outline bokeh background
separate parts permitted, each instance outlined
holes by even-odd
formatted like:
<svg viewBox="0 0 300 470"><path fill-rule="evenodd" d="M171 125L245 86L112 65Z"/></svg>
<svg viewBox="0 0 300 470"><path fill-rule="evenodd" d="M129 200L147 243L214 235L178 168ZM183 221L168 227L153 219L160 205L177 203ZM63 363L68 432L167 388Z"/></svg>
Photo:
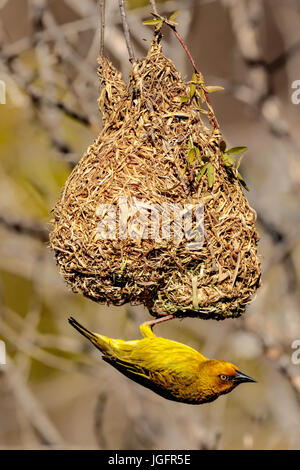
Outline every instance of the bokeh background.
<svg viewBox="0 0 300 470"><path fill-rule="evenodd" d="M251 190L246 195L257 212L260 237L259 249L263 265L262 286L243 318L221 322L192 319L178 320L157 326L156 333L193 346L208 356L232 361L259 382L244 386L208 405L192 406L170 402L135 384L101 361L100 356L66 322L71 313L86 325L109 336L135 340L139 336L138 325L150 317L145 308L128 306L115 308L98 305L71 292L61 279L47 243L50 213L69 173L102 128L97 103L99 88L96 66L100 37L99 3L93 0L0 0L0 78L7 86L6 104L0 104L0 337L7 346L7 365L0 365L0 448L175 449L300 449L300 366L292 363L292 342L300 338L299 284L300 280L300 174L299 137L300 105L292 104L292 83L300 77L300 2L296 0L190 0L158 2L161 15L180 10L178 30L186 41L208 85L222 85L226 91L212 95L212 102L228 146L246 145L250 147L240 168ZM129 62L121 25L117 0L109 0L106 5L105 54L128 76ZM149 17L151 9L148 1L132 0L126 4L136 57L144 57L151 39L152 28L141 25ZM185 79L190 80L192 69L182 48L169 31L164 29L164 53L172 58Z"/></svg>

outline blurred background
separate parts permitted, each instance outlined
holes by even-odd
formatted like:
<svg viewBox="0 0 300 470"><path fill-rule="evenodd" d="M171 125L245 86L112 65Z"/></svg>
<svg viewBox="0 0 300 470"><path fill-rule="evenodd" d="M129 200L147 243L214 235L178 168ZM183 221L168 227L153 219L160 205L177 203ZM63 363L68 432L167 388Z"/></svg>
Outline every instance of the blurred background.
<svg viewBox="0 0 300 470"><path fill-rule="evenodd" d="M221 85L226 91L212 94L212 102L228 146L248 145L249 149L242 163L241 170L251 191L246 195L257 212L260 237L259 250L263 266L262 286L243 318L221 322L192 319L178 320L157 326L156 333L191 345L207 356L231 361L259 381L254 385L245 385L210 404L194 406L167 401L127 379L101 360L99 354L67 324L70 313L87 326L108 336L135 339L139 337L138 325L151 317L143 307L108 307L99 305L72 293L63 282L47 245L50 213L71 170L101 130L101 120L96 101L100 91L96 68L100 37L99 3L95 0L0 0L0 78L6 85L6 103L0 105L0 338L6 345L6 365L0 365L0 448L131 449L300 449L300 364L294 364L292 343L300 337L299 285L300 281L300 175L299 138L300 106L292 102L293 82L300 79L300 2L296 0L189 0L158 2L160 13L166 16L180 9L178 30L188 45L208 85ZM130 68L120 18L118 0L107 2L105 37L105 53L127 78ZM154 29L142 25L142 21L151 17L149 1L131 0L126 4L136 57L144 57ZM191 79L192 69L181 46L168 30L164 29L164 53L174 61L186 81Z"/></svg>

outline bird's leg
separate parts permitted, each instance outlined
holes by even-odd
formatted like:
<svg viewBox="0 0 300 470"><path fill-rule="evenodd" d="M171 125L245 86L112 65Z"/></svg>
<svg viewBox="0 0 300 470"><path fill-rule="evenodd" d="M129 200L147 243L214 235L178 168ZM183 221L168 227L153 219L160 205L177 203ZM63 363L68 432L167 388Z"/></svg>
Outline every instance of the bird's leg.
<svg viewBox="0 0 300 470"><path fill-rule="evenodd" d="M155 336L152 330L153 326L159 323L165 322L175 318L174 315L170 314L171 315L165 315L155 319L156 320L151 320L143 323L143 324L140 325L140 330L143 337L151 337Z"/></svg>
<svg viewBox="0 0 300 470"><path fill-rule="evenodd" d="M151 329L152 329L154 325L164 322L168 321L175 318L174 315L170 314L169 315L165 315L160 317L161 318L156 318L155 320L151 320L145 323L147 324L147 325L151 327Z"/></svg>
<svg viewBox="0 0 300 470"><path fill-rule="evenodd" d="M157 307L155 309L157 315L161 317L163 317L167 316L165 311Z"/></svg>

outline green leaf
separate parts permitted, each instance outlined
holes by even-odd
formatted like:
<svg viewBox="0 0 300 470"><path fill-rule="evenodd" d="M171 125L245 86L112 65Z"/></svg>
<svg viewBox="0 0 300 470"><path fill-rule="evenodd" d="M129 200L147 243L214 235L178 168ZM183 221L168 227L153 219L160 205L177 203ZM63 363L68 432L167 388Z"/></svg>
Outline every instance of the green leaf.
<svg viewBox="0 0 300 470"><path fill-rule="evenodd" d="M233 157L226 153L224 153L223 156L223 160L225 165L230 167L235 165L235 161L234 157Z"/></svg>
<svg viewBox="0 0 300 470"><path fill-rule="evenodd" d="M214 182L214 168L212 164L210 163L208 163L207 166L207 172L208 182L210 189L213 186Z"/></svg>
<svg viewBox="0 0 300 470"><path fill-rule="evenodd" d="M236 172L237 178L239 179L243 187L248 191L249 191L249 189L245 181L241 175L237 170Z"/></svg>
<svg viewBox="0 0 300 470"><path fill-rule="evenodd" d="M195 83L191 83L190 88L190 98L194 98L193 97L196 91L196 85Z"/></svg>
<svg viewBox="0 0 300 470"><path fill-rule="evenodd" d="M196 178L196 181L200 181L200 180L205 173L207 169L208 164L205 164L201 169L199 173Z"/></svg>
<svg viewBox="0 0 300 470"><path fill-rule="evenodd" d="M220 91L224 91L224 88L220 86L206 86L206 89L208 93L212 93Z"/></svg>
<svg viewBox="0 0 300 470"><path fill-rule="evenodd" d="M233 155L239 155L245 152L248 148L249 147L242 146L240 147L234 147L230 149L227 150L227 153Z"/></svg>
<svg viewBox="0 0 300 470"><path fill-rule="evenodd" d="M221 152L225 152L226 151L226 147L227 147L226 143L223 139L220 143L220 148Z"/></svg>
<svg viewBox="0 0 300 470"><path fill-rule="evenodd" d="M126 258L123 258L122 264L120 268L120 271L123 272L126 267L127 263L128 262Z"/></svg>
<svg viewBox="0 0 300 470"><path fill-rule="evenodd" d="M191 81L196 84L197 84L197 75L195 71L192 76L192 80Z"/></svg>
<svg viewBox="0 0 300 470"><path fill-rule="evenodd" d="M196 155L195 148L191 148L188 152L188 159L190 163L193 163L195 161Z"/></svg>
<svg viewBox="0 0 300 470"><path fill-rule="evenodd" d="M200 149L196 146L194 147L196 155L196 156L200 162L202 161L201 156Z"/></svg>
<svg viewBox="0 0 300 470"><path fill-rule="evenodd" d="M169 18L169 21L173 21L178 15L180 12L181 11L176 11L172 14L171 15Z"/></svg>
<svg viewBox="0 0 300 470"><path fill-rule="evenodd" d="M158 18L158 19L147 20L143 21L143 25L158 25L163 22L162 21L162 20Z"/></svg>
<svg viewBox="0 0 300 470"><path fill-rule="evenodd" d="M197 75L194 71L192 78L190 86L190 97L192 98L194 95L196 91L197 79Z"/></svg>
<svg viewBox="0 0 300 470"><path fill-rule="evenodd" d="M205 102L205 95L204 90L202 85L199 91L199 89L198 89L202 103Z"/></svg>
<svg viewBox="0 0 300 470"><path fill-rule="evenodd" d="M190 99L190 97L188 96L182 96L181 98L181 102L184 103L189 101Z"/></svg>

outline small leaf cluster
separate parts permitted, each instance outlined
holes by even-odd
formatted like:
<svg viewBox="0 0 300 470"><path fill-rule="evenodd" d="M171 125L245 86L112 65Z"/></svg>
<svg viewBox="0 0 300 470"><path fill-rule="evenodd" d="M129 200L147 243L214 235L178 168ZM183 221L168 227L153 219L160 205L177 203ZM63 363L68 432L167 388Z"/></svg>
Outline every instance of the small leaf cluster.
<svg viewBox="0 0 300 470"><path fill-rule="evenodd" d="M181 102L186 103L190 101L195 97L198 108L201 110L201 102L203 103L205 100L205 92L212 93L225 90L220 86L205 86L203 77L201 73L194 72L190 85L189 90L189 94L181 97Z"/></svg>
<svg viewBox="0 0 300 470"><path fill-rule="evenodd" d="M196 103L199 109L201 110L201 101L202 103L205 101L204 86L204 80L202 74L198 74L194 72L192 79L190 83L189 92L189 94L181 97L181 103L185 103L189 102L194 98L196 99Z"/></svg>
<svg viewBox="0 0 300 470"><path fill-rule="evenodd" d="M206 162L202 167L199 173L196 178L196 181L200 181L201 178L206 174L207 176L209 188L213 188L212 187L214 183L215 175L215 171L213 166L211 162Z"/></svg>
<svg viewBox="0 0 300 470"><path fill-rule="evenodd" d="M159 17L151 20L149 20L143 21L143 25L154 26L156 26L156 29L161 29L165 20L166 19L162 18ZM169 25L174 26L178 25L178 23L176 20L176 18L179 13L179 11L176 11L166 20Z"/></svg>
<svg viewBox="0 0 300 470"><path fill-rule="evenodd" d="M239 180L243 187L248 191L250 191L245 181L239 172L239 167L241 163L243 156L242 154L248 149L246 146L241 146L228 149L225 141L221 141L220 146L221 155L224 163L225 167L229 168L233 173ZM239 155L240 157L238 161L236 159Z"/></svg>
<svg viewBox="0 0 300 470"><path fill-rule="evenodd" d="M200 181L201 178L206 174L208 179L208 183L210 188L213 186L214 180L214 174L215 170L212 164L207 156L202 156L198 145L194 143L190 136L188 143L188 150L187 157L188 161L191 165L198 161L202 165L200 171L196 177L196 181Z"/></svg>
<svg viewBox="0 0 300 470"><path fill-rule="evenodd" d="M198 146L194 144L194 143L191 137L188 142L188 151L187 158L189 162L189 163L193 164L195 161L196 160L202 162L200 150Z"/></svg>

